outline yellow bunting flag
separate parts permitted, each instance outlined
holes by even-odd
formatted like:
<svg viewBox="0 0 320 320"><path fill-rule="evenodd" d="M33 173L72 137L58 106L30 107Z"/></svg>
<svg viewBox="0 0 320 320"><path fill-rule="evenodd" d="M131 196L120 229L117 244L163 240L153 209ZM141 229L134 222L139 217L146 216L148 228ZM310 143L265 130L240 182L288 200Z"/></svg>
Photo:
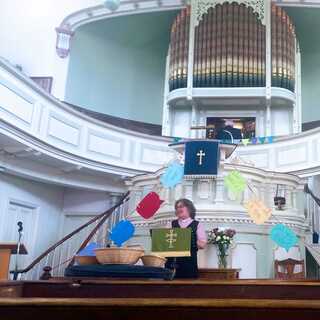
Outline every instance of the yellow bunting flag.
<svg viewBox="0 0 320 320"><path fill-rule="evenodd" d="M257 199L253 199L244 204L245 209L246 208L249 215L256 224L262 224L266 222L270 217L272 213L272 209L266 207L264 203L261 200Z"/></svg>

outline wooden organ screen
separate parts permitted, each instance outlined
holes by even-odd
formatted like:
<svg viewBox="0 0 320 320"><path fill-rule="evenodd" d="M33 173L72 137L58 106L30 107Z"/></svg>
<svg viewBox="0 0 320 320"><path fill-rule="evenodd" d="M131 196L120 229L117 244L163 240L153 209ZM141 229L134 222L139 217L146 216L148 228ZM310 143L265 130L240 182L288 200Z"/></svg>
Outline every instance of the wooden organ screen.
<svg viewBox="0 0 320 320"><path fill-rule="evenodd" d="M265 27L251 8L241 4L231 3L226 3L209 9L195 29L195 39L193 81L193 87L265 87L265 66L266 62L265 51ZM281 7L272 5L272 86L279 87L294 91L295 81L295 30L291 19ZM187 87L188 54L189 46L190 7L186 7L178 14L172 26L171 32L170 53L169 86L170 90Z"/></svg>

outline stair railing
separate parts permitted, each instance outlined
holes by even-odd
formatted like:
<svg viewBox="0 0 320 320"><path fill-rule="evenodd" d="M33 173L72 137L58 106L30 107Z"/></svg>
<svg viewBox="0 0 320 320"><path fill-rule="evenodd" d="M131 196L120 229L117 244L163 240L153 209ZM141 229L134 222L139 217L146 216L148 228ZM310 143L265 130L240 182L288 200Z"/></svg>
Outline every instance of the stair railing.
<svg viewBox="0 0 320 320"><path fill-rule="evenodd" d="M51 246L30 263L27 267L13 272L13 279L30 280L41 279L46 280L53 276L58 277L63 276L66 266L71 266L74 262L74 256L88 244L92 240L96 242L100 245L105 246L108 235L113 226L120 220L125 218L128 212L128 208L129 192L122 196L118 203L117 203L106 211L94 217L87 222L83 224L57 242Z"/></svg>

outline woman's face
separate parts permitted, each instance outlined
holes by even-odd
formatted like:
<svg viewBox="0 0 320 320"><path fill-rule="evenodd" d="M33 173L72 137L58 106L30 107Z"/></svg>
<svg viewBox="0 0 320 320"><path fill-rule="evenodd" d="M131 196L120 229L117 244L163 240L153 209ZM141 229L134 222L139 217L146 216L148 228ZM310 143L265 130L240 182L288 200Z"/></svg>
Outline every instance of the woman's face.
<svg viewBox="0 0 320 320"><path fill-rule="evenodd" d="M177 206L176 207L176 216L180 219L185 219L190 217L190 214L188 209L184 204L183 202L178 202Z"/></svg>

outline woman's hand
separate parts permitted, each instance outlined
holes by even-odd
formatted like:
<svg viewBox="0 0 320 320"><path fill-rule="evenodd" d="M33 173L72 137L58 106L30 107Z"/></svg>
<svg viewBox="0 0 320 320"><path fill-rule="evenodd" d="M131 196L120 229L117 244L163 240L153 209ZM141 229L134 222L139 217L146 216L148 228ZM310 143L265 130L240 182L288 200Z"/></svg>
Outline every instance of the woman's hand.
<svg viewBox="0 0 320 320"><path fill-rule="evenodd" d="M198 249L205 249L207 244L207 242L205 241L197 240L197 245Z"/></svg>

